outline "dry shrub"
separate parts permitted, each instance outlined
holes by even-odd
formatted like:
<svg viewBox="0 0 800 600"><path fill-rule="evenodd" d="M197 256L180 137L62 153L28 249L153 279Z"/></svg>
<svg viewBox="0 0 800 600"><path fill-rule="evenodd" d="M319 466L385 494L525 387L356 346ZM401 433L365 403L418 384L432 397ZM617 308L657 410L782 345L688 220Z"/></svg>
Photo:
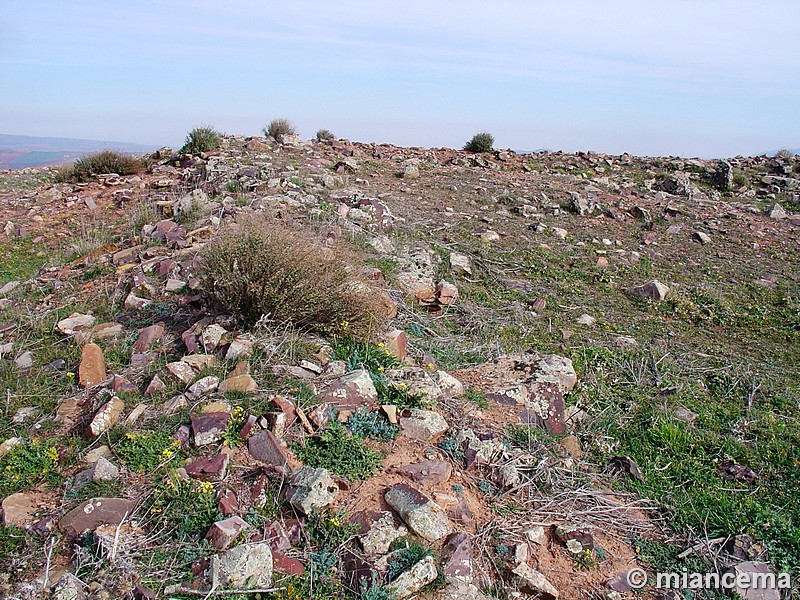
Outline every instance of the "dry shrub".
<svg viewBox="0 0 800 600"><path fill-rule="evenodd" d="M141 173L144 169L142 159L112 150L103 150L93 154L79 158L70 166L60 169L57 175L57 180L64 182L88 182L98 175L115 173L119 175L129 175Z"/></svg>
<svg viewBox="0 0 800 600"><path fill-rule="evenodd" d="M271 321L289 323L300 328L327 334L348 333L357 337L368 338L382 330L386 319L385 297L382 291L374 288L358 277L350 265L353 259L342 250L323 246L310 234L291 227L287 223L257 215L248 215L221 229L203 251L202 264L204 287L208 294L228 310L248 323L255 323L265 314Z"/></svg>

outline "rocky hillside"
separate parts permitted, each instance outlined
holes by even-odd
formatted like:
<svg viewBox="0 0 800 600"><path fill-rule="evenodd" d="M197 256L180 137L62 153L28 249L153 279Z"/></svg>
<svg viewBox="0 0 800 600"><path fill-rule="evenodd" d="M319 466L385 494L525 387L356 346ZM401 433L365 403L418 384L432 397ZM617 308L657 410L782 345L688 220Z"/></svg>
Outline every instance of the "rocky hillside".
<svg viewBox="0 0 800 600"><path fill-rule="evenodd" d="M722 590L656 590L655 572L783 572L800 577L800 330L800 159L739 156L725 161L559 153L467 152L348 142L227 136L217 151L188 156L162 148L139 175L100 174L87 183L55 183L55 170L0 172L3 263L0 286L0 377L4 399L0 417L0 587L7 598L430 598L634 598L638 582L651 597L722 598ZM247 240L249 225L288 241L276 251L258 243L229 261L219 240ZM356 330L357 314L333 312L339 292L371 310L380 329ZM280 282L242 273L251 256L281 273ZM279 298L260 319L243 309L241 297ZM353 281L344 289L312 267L318 258ZM233 300L218 291L229 280L241 286ZM337 314L322 324L292 315ZM748 598L780 598L779 590L762 590ZM210 264L229 264L230 279Z"/></svg>

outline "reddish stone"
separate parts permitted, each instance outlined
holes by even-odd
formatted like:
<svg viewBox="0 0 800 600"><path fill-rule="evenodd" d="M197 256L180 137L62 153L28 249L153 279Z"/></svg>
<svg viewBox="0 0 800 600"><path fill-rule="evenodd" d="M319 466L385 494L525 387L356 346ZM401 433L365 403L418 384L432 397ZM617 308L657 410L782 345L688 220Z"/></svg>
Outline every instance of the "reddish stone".
<svg viewBox="0 0 800 600"><path fill-rule="evenodd" d="M141 329L138 337L132 348L133 352L142 353L146 351L157 341L162 340L166 333L165 322L160 322L153 325Z"/></svg>
<svg viewBox="0 0 800 600"><path fill-rule="evenodd" d="M424 484L435 484L442 483L448 480L452 473L452 466L450 462L442 461L427 460L419 463L406 465L401 465L396 468L397 472L410 478L416 482Z"/></svg>
<svg viewBox="0 0 800 600"><path fill-rule="evenodd" d="M221 481L224 477L226 472L229 459L228 454L221 454L210 457L202 458L188 464L185 468L188 475L193 478L205 481Z"/></svg>
<svg viewBox="0 0 800 600"><path fill-rule="evenodd" d="M227 517L237 512L239 507L237 497L233 491L228 490L220 499L218 508L221 514Z"/></svg>
<svg viewBox="0 0 800 600"><path fill-rule="evenodd" d="M257 418L253 415L249 415L247 419L237 434L243 439L247 439L249 437L251 432L257 421Z"/></svg>
<svg viewBox="0 0 800 600"><path fill-rule="evenodd" d="M136 505L136 500L116 498L95 498L82 503L62 517L59 523L59 529L65 534L79 537L88 531L93 531L98 527L105 524L118 525L132 513Z"/></svg>
<svg viewBox="0 0 800 600"><path fill-rule="evenodd" d="M471 580L473 575L473 559L472 544L468 535L462 531L449 536L442 548L442 570L444 575L448 578L459 578Z"/></svg>
<svg viewBox="0 0 800 600"><path fill-rule="evenodd" d="M206 538L210 540L212 546L218 550L225 550L229 548L249 526L244 520L237 516L234 516L223 520L215 522L207 533Z"/></svg>
<svg viewBox="0 0 800 600"><path fill-rule="evenodd" d="M248 451L255 459L268 465L285 466L288 462L285 450L278 439L269 430L262 430L252 436L248 439Z"/></svg>
<svg viewBox="0 0 800 600"><path fill-rule="evenodd" d="M298 560L285 556L279 552L273 551L273 567L275 572L291 576L303 575L304 571L304 565Z"/></svg>
<svg viewBox="0 0 800 600"><path fill-rule="evenodd" d="M139 391L137 387L127 379L119 375L114 375L112 383L112 388L114 392L119 392L136 393Z"/></svg>
<svg viewBox="0 0 800 600"><path fill-rule="evenodd" d="M84 346L81 357L81 362L79 366L79 381L82 387L87 388L96 385L105 381L106 377L106 366L102 349L97 345L93 343L89 343Z"/></svg>

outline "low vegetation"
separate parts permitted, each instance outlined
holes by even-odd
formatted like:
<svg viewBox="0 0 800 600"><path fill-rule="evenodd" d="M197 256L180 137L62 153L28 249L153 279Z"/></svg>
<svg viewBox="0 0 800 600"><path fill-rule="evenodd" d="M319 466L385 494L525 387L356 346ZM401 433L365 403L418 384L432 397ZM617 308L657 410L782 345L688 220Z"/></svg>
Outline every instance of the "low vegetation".
<svg viewBox="0 0 800 600"><path fill-rule="evenodd" d="M283 136L292 135L296 135L296 130L291 121L285 118L275 118L268 125L263 128L263 132L265 136L273 138L277 140Z"/></svg>
<svg viewBox="0 0 800 600"><path fill-rule="evenodd" d="M493 151L494 138L489 132L481 132L474 135L464 146L464 150L474 153L484 153Z"/></svg>
<svg viewBox="0 0 800 600"><path fill-rule="evenodd" d="M241 317L246 323L254 323L264 316L276 321L327 333L347 332L358 337L368 337L384 321L380 297L369 285L355 277L345 254L321 245L308 234L262 217L242 218L220 231L203 252L203 275L207 291L226 309Z"/></svg>
<svg viewBox="0 0 800 600"><path fill-rule="evenodd" d="M315 137L317 141L332 141L336 139L334 134L330 130L326 129L321 129L316 132Z"/></svg>
<svg viewBox="0 0 800 600"><path fill-rule="evenodd" d="M344 426L334 421L328 428L317 435L306 439L304 443L295 445L294 450L299 459L308 466L325 468L342 477L355 481L370 479L382 462L382 455L376 450L367 445L362 437L347 432Z"/></svg>
<svg viewBox="0 0 800 600"><path fill-rule="evenodd" d="M88 182L100 175L112 174L123 175L131 175L141 173L144 169L144 165L141 159L119 152L111 150L105 150L77 159L72 165L62 168L57 175L57 180L65 182Z"/></svg>
<svg viewBox="0 0 800 600"><path fill-rule="evenodd" d="M220 145L222 137L220 133L212 126L203 126L195 128L188 132L184 144L180 150L181 153L190 154L199 154L205 152L211 152L218 149Z"/></svg>

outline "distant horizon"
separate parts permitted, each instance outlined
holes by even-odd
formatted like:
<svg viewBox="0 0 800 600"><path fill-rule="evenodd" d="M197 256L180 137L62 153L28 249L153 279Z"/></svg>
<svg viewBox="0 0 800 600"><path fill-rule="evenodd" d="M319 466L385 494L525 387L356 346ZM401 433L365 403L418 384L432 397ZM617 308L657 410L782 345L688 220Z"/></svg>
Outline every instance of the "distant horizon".
<svg viewBox="0 0 800 600"><path fill-rule="evenodd" d="M85 145L88 153L106 149L118 150L134 154L152 152L166 146L178 150L184 142L174 143L143 143L120 140L100 140L85 138L78 138L59 136L34 136L22 134L0 132L0 153L4 150L20 150L20 148L6 142L6 138L25 138L33 141L38 140L63 141L69 144L62 147L50 146L48 152L68 152L73 153L81 151L79 144ZM781 150L788 150L795 154L800 154L800 148L778 148L755 153L724 156L657 155L637 154L629 152L613 153L590 149L582 150L547 149L503 148L496 145L495 150L510 151L520 154L525 154L541 152L574 154L582 152L590 152L618 156L624 154L645 157L674 157L688 159L717 160L741 156L745 157L754 156L771 156ZM246 134L234 132L220 132L225 135L251 137L263 137L263 133L251 134ZM390 142L356 140L345 137L336 136L340 139L345 139L349 141L368 144L386 144ZM445 148L459 150L463 147L441 146L420 146L428 149ZM314 135L306 137L302 139L312 140ZM401 147L421 147L419 146L397 146Z"/></svg>

